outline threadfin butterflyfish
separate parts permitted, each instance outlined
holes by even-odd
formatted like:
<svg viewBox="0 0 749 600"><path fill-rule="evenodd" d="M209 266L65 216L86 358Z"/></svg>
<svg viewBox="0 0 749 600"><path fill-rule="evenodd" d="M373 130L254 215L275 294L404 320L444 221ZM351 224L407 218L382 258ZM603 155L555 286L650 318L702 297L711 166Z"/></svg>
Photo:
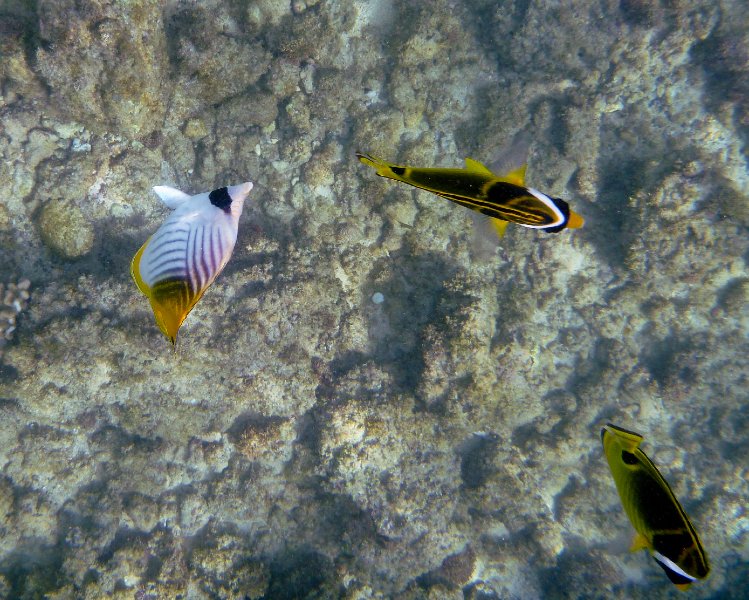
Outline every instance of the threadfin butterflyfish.
<svg viewBox="0 0 749 600"><path fill-rule="evenodd" d="M636 532L631 551L647 549L669 578L680 589L685 590L696 580L705 578L709 572L708 560L697 533L671 489L654 464L639 447L644 438L640 435L609 423L601 431L602 443L623 507Z"/></svg>
<svg viewBox="0 0 749 600"><path fill-rule="evenodd" d="M192 196L168 186L156 186L152 188L165 205L173 210L155 233L145 242L132 259L131 273L139 289L149 299L158 327L175 346L178 331L188 314L230 260L237 238L238 224L245 200L254 185L250 182L241 184L222 188Z"/></svg>
<svg viewBox="0 0 749 600"><path fill-rule="evenodd" d="M498 176L481 163L469 158L465 159L466 167L462 169L454 168L419 168L402 166L386 162L369 155L357 152L356 155L361 162L376 169L377 175L405 183L438 195L489 217L498 235L502 236L509 222L532 228L555 233L567 228L579 228L585 222L580 215L570 210L568 203L560 198L554 198L525 185L526 164L502 176Z"/></svg>

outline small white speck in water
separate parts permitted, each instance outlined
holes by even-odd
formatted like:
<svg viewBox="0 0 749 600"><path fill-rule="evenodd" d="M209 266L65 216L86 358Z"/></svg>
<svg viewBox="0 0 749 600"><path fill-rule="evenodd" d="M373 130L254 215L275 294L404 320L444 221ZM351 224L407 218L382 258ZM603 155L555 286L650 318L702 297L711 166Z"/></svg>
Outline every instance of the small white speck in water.
<svg viewBox="0 0 749 600"><path fill-rule="evenodd" d="M385 299L384 295L380 292L376 292L372 295L371 299L374 304L381 304L383 303Z"/></svg>

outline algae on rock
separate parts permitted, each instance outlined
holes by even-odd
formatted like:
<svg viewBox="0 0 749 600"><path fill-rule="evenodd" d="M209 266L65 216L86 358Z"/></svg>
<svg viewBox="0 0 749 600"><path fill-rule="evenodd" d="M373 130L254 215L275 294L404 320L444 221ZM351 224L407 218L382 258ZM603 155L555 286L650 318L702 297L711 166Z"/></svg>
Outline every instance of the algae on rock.
<svg viewBox="0 0 749 600"><path fill-rule="evenodd" d="M64 202L52 200L45 204L41 211L39 219L39 226L42 239L48 247L68 259L78 258L90 251L94 242L94 233L92 225L87 220L80 209L74 205Z"/></svg>

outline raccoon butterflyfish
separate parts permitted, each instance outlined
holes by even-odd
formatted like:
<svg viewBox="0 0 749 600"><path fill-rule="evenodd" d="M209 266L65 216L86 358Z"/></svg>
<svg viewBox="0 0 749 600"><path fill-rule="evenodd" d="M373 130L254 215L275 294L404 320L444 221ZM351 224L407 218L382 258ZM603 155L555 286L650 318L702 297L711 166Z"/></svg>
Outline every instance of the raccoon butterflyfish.
<svg viewBox="0 0 749 600"><path fill-rule="evenodd" d="M469 158L465 159L466 167L462 169L454 168L417 168L397 165L357 152L357 156L361 162L376 169L377 175L405 183L441 196L490 217L498 235L502 236L509 222L532 228L556 233L566 228L580 228L584 221L580 215L570 210L568 203L560 198L553 198L524 184L526 164L502 176L497 176L481 163Z"/></svg>
<svg viewBox="0 0 749 600"><path fill-rule="evenodd" d="M230 258L237 238L239 220L245 199L253 187L251 181L233 186L225 187L192 196L168 186L155 186L153 190L168 208L174 209L155 233L145 242L132 259L131 273L139 289L149 299L158 327L175 346L178 331L185 318L225 266Z"/></svg>
<svg viewBox="0 0 749 600"><path fill-rule="evenodd" d="M603 446L623 507L637 533L631 551L647 549L669 578L679 589L686 590L693 581L705 578L709 572L708 560L697 533L671 489L654 464L639 447L643 436L608 423L601 431Z"/></svg>

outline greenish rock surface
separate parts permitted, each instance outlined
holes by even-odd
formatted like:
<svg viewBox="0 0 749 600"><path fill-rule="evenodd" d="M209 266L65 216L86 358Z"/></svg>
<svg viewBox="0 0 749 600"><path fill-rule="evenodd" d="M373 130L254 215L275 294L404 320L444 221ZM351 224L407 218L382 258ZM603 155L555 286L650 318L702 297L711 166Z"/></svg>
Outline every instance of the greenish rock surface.
<svg viewBox="0 0 749 600"><path fill-rule="evenodd" d="M90 251L94 242L94 234L92 225L87 220L82 211L76 206L68 203L57 201L49 201L42 209L38 220L41 238L48 247L64 257L70 259L78 258Z"/></svg>
<svg viewBox="0 0 749 600"><path fill-rule="evenodd" d="M472 599L673 598L675 589L647 554L626 552L631 532L601 450L599 433L606 420L643 433L646 451L659 465L702 537L713 572L689 591L693 598L738 597L749 575L749 436L747 426L749 210L747 8L739 2L497 3L491 0L230 2L14 1L0 7L0 278L3 343L0 352L0 598L468 598ZM131 257L169 213L150 188L169 184L193 194L248 180L254 181L231 262L186 320L174 353L128 273ZM409 165L456 167L468 156L493 166L522 135L529 139L528 184L566 200L587 219L584 228L554 235L512 226L499 244L479 241L469 212L443 199L379 178L353 156L357 150Z"/></svg>

